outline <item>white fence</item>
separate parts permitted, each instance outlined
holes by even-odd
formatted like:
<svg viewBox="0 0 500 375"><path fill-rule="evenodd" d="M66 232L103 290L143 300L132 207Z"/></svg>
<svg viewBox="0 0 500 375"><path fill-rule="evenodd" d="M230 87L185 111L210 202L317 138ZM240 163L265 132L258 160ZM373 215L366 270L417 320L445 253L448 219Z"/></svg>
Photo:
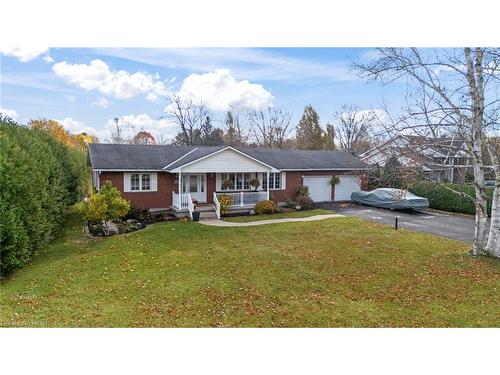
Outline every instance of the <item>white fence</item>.
<svg viewBox="0 0 500 375"><path fill-rule="evenodd" d="M172 198L173 206L178 209L188 209L189 202L190 198L190 194L179 194L175 192L172 192Z"/></svg>
<svg viewBox="0 0 500 375"><path fill-rule="evenodd" d="M214 193L214 196L220 197L222 195L228 195L232 197L232 205L229 207L250 207L255 205L259 201L268 199L267 196L267 192L263 191L258 192L254 191L245 192L241 191L242 192L234 192Z"/></svg>
<svg viewBox="0 0 500 375"><path fill-rule="evenodd" d="M214 191L213 195L213 199L215 208L215 212L218 220L219 218L220 220L220 203L218 199L217 195Z"/></svg>

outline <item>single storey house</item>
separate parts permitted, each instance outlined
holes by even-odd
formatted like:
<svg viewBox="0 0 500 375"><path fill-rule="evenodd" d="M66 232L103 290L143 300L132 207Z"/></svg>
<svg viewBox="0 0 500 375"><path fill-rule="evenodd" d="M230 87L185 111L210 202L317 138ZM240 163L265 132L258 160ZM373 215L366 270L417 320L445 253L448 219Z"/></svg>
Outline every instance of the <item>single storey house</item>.
<svg viewBox="0 0 500 375"><path fill-rule="evenodd" d="M93 185L97 192L105 181L109 181L122 192L122 196L137 207L148 209L171 209L177 211L189 211L193 209L193 201L213 205L217 211L219 194L229 194L232 198L232 208L252 208L259 200L272 199L280 203L289 200L294 200L297 187L304 185L309 187L310 196L314 202L349 201L352 192L360 190L364 179L361 174L367 165L351 153L331 151L311 150L289 150L254 148L244 148L228 146L198 146L142 145L118 144L89 144L89 159L92 169ZM257 178L260 186L256 189L251 184L251 180ZM335 175L340 180L333 186L331 182Z"/></svg>

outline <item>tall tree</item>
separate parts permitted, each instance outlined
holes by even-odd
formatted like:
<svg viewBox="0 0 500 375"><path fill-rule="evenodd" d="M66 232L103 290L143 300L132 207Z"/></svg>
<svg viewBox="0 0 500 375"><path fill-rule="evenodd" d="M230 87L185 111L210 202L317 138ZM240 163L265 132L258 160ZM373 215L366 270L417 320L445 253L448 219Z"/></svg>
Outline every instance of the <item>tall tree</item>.
<svg viewBox="0 0 500 375"><path fill-rule="evenodd" d="M314 109L311 105L305 106L305 108L296 130L296 138L295 140L297 148L302 149L322 149L324 146L324 134L323 130L320 125L318 113Z"/></svg>
<svg viewBox="0 0 500 375"><path fill-rule="evenodd" d="M498 150L492 144L495 127L498 131L499 113L498 98L491 94L499 91L500 55L499 49L477 48L420 50L416 48L405 49L397 48L380 48L378 59L355 66L363 77L377 79L387 84L401 78L411 81L415 89L425 101L425 106L416 107L413 103L409 103L405 115L395 121L393 127L394 132L413 132L424 127L444 130L453 134L457 134L466 141L474 173L475 199L476 210L475 221L475 234L471 253L475 255L486 252L500 258L500 233L499 226L500 206L498 202L500 183L498 176ZM487 149L496 172L496 182L493 201L492 217L489 232L486 206L484 150Z"/></svg>
<svg viewBox="0 0 500 375"><path fill-rule="evenodd" d="M335 130L333 125L329 124L326 125L326 130L324 136L324 148L327 150L334 150L336 149L335 142Z"/></svg>
<svg viewBox="0 0 500 375"><path fill-rule="evenodd" d="M370 141L370 136L371 130L377 117L374 111L360 111L359 107L352 105L343 105L340 111L337 112L336 117L338 125L337 126L337 140L342 151L358 154L368 150L371 146Z"/></svg>
<svg viewBox="0 0 500 375"><path fill-rule="evenodd" d="M254 143L259 146L270 148L281 148L281 149L289 147L291 142L289 136L291 132L291 115L277 107L267 107L269 108L248 112L248 120L251 127L251 131Z"/></svg>
<svg viewBox="0 0 500 375"><path fill-rule="evenodd" d="M175 142L179 144L190 145L194 145L199 141L200 131L202 125L208 115L208 111L204 105L195 103L190 99L186 99L177 95L173 95L168 98L169 104L166 109L166 116L164 117L176 123L180 128L180 133L176 138Z"/></svg>
<svg viewBox="0 0 500 375"><path fill-rule="evenodd" d="M116 116L113 120L114 124L114 128L109 139L107 140L109 143L113 143L118 144L128 143L128 139L126 139L123 135L123 129L125 125L121 119L117 117Z"/></svg>
<svg viewBox="0 0 500 375"><path fill-rule="evenodd" d="M224 139L226 144L230 145L241 146L247 144L247 135L246 135L241 122L241 117L239 112L233 111L231 110L226 113L225 124L225 134Z"/></svg>
<svg viewBox="0 0 500 375"><path fill-rule="evenodd" d="M156 144L156 140L154 136L151 133L144 130L141 130L132 138L131 143L134 144L151 145Z"/></svg>

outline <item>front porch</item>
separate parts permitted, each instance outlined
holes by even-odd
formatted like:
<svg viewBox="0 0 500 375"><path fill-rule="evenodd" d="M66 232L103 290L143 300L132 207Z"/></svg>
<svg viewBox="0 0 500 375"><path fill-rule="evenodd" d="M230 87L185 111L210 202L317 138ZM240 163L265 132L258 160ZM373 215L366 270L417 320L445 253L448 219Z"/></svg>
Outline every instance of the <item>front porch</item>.
<svg viewBox="0 0 500 375"><path fill-rule="evenodd" d="M230 196L232 203L228 209L252 209L258 201L269 199L269 191L267 182L269 177L267 173L261 173L257 172L251 173L236 173L179 173L177 178L178 186L178 190L172 192L172 205L175 210L181 211L189 210L190 206L196 203L201 205L208 204L206 205L215 204L222 195ZM264 184L265 189L256 189L249 184L252 179L258 179L260 188Z"/></svg>

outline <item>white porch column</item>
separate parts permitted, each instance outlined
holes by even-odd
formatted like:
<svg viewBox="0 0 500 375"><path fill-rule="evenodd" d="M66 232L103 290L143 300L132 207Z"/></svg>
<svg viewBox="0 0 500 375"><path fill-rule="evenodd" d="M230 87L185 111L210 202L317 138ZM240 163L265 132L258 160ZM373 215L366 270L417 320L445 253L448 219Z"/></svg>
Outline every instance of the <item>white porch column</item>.
<svg viewBox="0 0 500 375"><path fill-rule="evenodd" d="M182 207L182 198L181 194L182 194L181 186L182 176L180 171L179 170L178 177L178 189L179 205L179 209L183 208Z"/></svg>
<svg viewBox="0 0 500 375"><path fill-rule="evenodd" d="M269 189L270 182L269 177L270 179L270 174L271 173L267 172L267 200L271 199L270 198Z"/></svg>

